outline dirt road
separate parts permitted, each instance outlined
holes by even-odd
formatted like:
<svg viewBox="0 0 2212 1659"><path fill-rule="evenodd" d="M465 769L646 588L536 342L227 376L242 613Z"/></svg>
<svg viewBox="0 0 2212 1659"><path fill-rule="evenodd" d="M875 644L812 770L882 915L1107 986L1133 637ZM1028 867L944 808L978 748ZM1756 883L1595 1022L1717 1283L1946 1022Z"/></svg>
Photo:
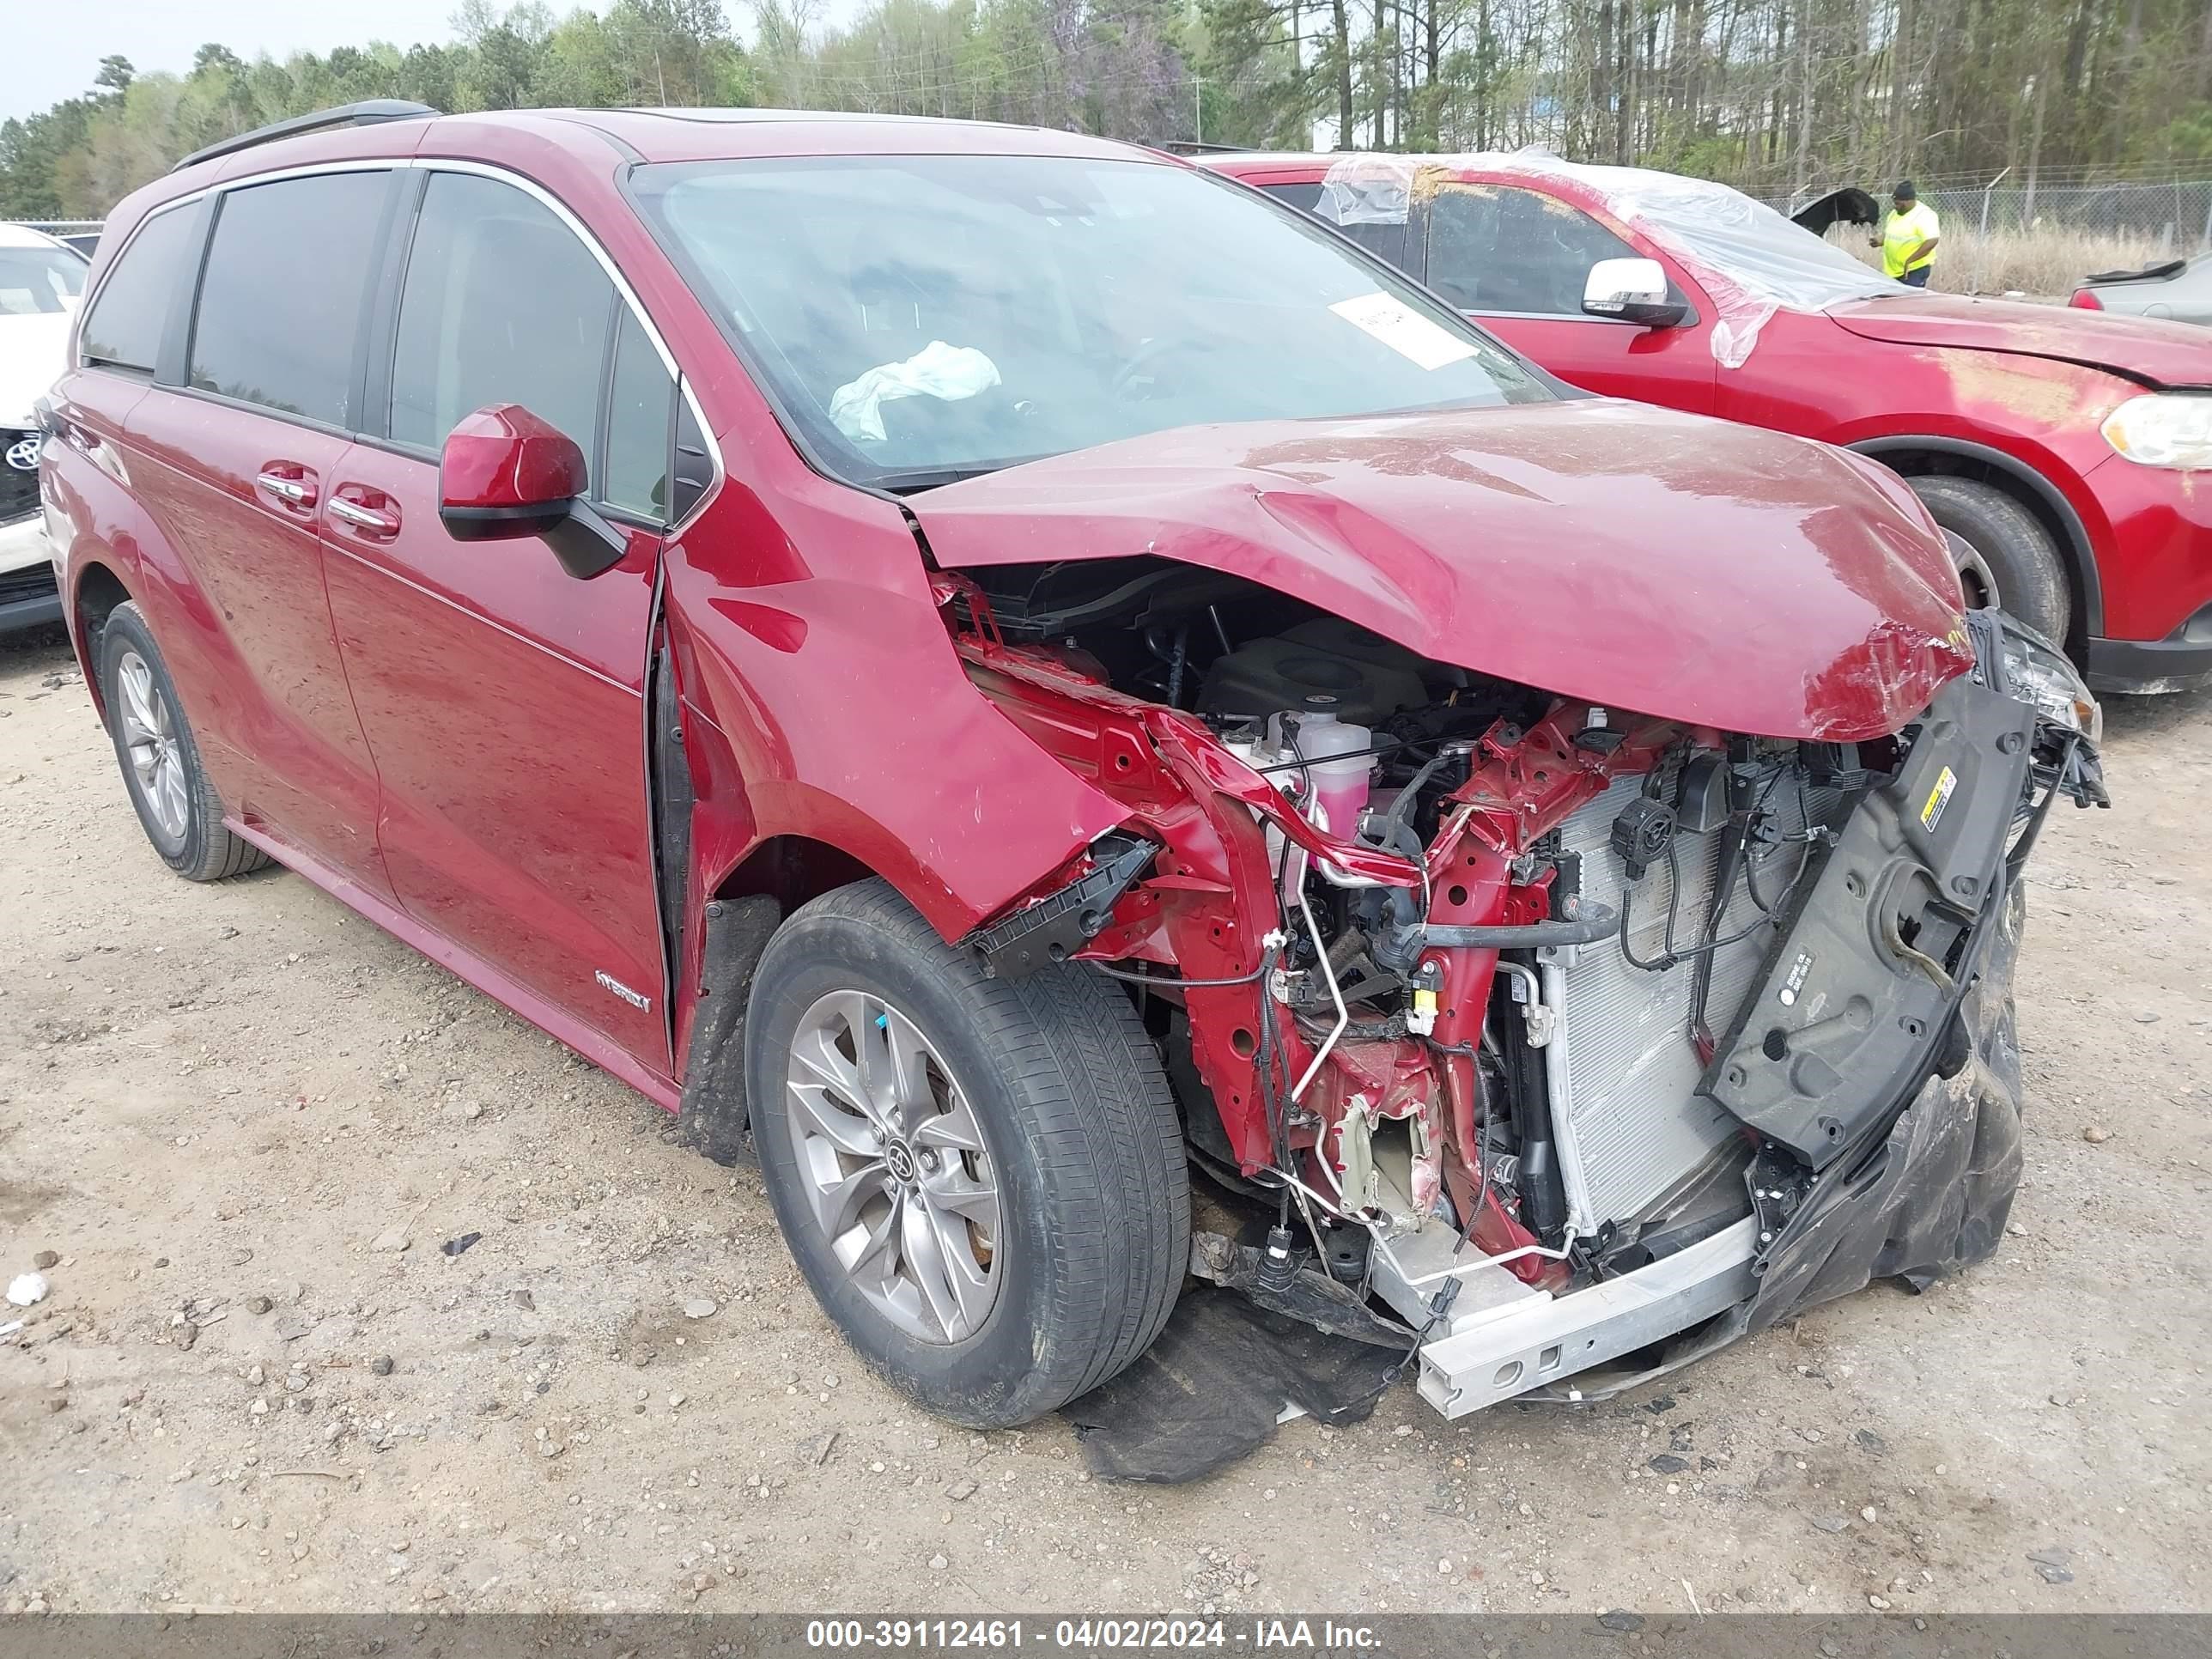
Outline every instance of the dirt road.
<svg viewBox="0 0 2212 1659"><path fill-rule="evenodd" d="M1448 1425L1402 1386L1364 1426L1334 1434L1302 1422L1231 1473L1187 1490L1121 1489L1090 1480L1063 1424L981 1437L923 1418L860 1370L807 1297L756 1187L669 1143L663 1114L286 872L200 888L173 879L145 846L66 649L50 634L0 649L0 1273L52 1251L52 1291L0 1359L0 1593L9 1609L850 1609L1770 1610L2212 1609L2212 1413L2206 1409L2212 1192L2212 696L2116 704L2106 747L2116 811L2058 813L2036 867L2020 994L2031 1093L2027 1185L1998 1259L1922 1298L1879 1287L1739 1347L1627 1402L1577 1413L1507 1408Z"/></svg>

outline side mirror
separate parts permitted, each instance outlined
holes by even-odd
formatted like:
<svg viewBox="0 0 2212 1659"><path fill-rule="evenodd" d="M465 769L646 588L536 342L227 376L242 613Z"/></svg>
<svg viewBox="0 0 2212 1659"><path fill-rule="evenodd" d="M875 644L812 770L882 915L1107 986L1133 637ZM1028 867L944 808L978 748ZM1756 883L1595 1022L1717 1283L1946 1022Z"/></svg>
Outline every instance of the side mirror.
<svg viewBox="0 0 2212 1659"><path fill-rule="evenodd" d="M580 579L597 575L620 561L628 550L627 538L587 504L588 465L576 441L520 404L488 404L460 421L445 440L441 459L441 520L453 539L469 542L539 538L547 540L569 574Z"/></svg>
<svg viewBox="0 0 2212 1659"><path fill-rule="evenodd" d="M1590 315L1622 320L1650 327L1673 327L1681 323L1688 307L1670 296L1665 270L1656 260L1640 258L1601 259L1593 265L1586 280L1582 310Z"/></svg>

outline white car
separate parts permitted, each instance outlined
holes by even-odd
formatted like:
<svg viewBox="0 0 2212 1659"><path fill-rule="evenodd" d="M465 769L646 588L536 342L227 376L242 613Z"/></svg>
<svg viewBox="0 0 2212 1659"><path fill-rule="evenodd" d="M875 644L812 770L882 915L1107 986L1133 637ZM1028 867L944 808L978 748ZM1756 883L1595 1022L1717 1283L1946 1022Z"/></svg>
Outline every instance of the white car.
<svg viewBox="0 0 2212 1659"><path fill-rule="evenodd" d="M24 227L0 223L0 633L60 618L61 607L43 520L38 477L40 438L33 406L64 368L68 333L83 292L88 265L83 257L55 239Z"/></svg>

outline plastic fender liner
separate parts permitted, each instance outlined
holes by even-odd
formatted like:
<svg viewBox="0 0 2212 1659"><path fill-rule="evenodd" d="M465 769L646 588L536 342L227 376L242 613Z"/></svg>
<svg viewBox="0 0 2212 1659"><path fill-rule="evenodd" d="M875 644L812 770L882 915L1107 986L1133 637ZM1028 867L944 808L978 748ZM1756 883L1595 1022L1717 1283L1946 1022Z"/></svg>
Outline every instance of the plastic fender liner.
<svg viewBox="0 0 2212 1659"><path fill-rule="evenodd" d="M781 919L781 908L773 897L750 896L708 902L703 911L705 927L697 1006L690 1036L678 1115L678 1132L684 1142L724 1165L750 1162L748 1110L744 1091L744 1026L755 969Z"/></svg>
<svg viewBox="0 0 2212 1659"><path fill-rule="evenodd" d="M1957 963L2001 878L2001 852L2027 785L2037 716L2028 706L1963 677L1948 684L1933 701L1897 779L1869 793L1844 822L1793 926L1776 939L1757 985L1701 1080L1700 1091L1818 1170L1850 1146L1905 1093L1959 993L1945 963Z"/></svg>
<svg viewBox="0 0 2212 1659"><path fill-rule="evenodd" d="M1052 963L1066 960L1103 930L1115 906L1150 865L1160 849L1157 843L1121 831L1109 831L1091 845L1092 868L1086 873L996 922L969 935L963 944L994 978L1022 978Z"/></svg>

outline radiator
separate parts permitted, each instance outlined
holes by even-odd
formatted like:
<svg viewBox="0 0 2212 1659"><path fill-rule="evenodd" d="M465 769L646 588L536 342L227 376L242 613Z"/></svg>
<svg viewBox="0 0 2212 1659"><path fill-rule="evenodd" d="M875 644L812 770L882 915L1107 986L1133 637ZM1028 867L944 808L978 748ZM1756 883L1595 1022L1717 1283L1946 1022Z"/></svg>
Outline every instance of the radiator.
<svg viewBox="0 0 2212 1659"><path fill-rule="evenodd" d="M1545 1050L1560 1160L1579 1227L1627 1218L1691 1173L1740 1127L1731 1114L1694 1091L1703 1069L1688 1033L1697 970L1693 960L1658 974L1630 966L1615 940L1545 954L1547 994L1557 1012L1557 1032ZM1583 898L1618 910L1626 897L1632 910L1629 940L1638 957L1652 961L1663 951L1671 875L1663 858L1632 889L1609 840L1613 822L1644 787L1641 777L1620 781L1562 825L1563 850L1580 854ZM1764 926L1715 954L1705 1018L1717 1039L1730 1030L1775 935ZM1680 949L1704 939L1718 843L1726 830L1708 834L1678 833L1674 841L1682 884L1674 938ZM1834 808L1833 794L1799 792L1795 776L1788 775L1765 797L1778 830L1802 831L1806 805L1820 818ZM1775 903L1805 852L1802 842L1758 848L1761 896ZM1717 934L1724 939L1743 931L1759 914L1739 875Z"/></svg>

